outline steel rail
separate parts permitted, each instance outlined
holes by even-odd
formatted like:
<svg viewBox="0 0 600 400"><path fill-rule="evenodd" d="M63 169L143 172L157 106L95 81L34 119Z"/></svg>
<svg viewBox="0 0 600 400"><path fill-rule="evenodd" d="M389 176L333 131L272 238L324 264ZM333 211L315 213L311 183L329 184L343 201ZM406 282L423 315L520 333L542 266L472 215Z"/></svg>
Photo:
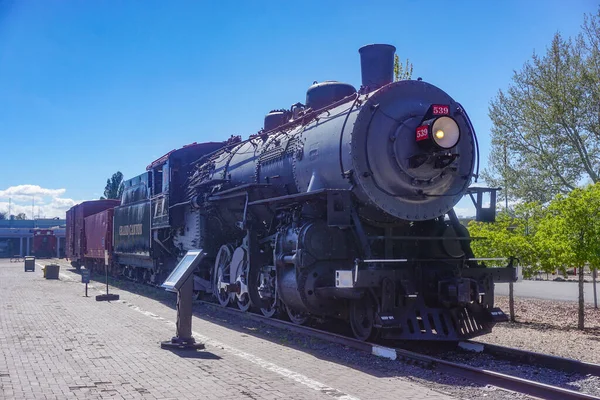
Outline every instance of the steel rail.
<svg viewBox="0 0 600 400"><path fill-rule="evenodd" d="M591 375L600 376L600 364L596 364L583 361L530 351L522 349L508 347L471 340L467 340L466 343L483 346L483 353L491 354L498 357L517 360L529 364L542 366L554 369L577 373L585 375L589 374Z"/></svg>
<svg viewBox="0 0 600 400"><path fill-rule="evenodd" d="M337 334L277 319L269 318L262 315L242 311L234 308L224 307L208 301L200 300L199 303L224 311L232 315L238 315L242 314L253 320L275 327L287 329L296 333L305 334L309 336L355 349L377 355L382 355L388 358L404 360L416 363L428 369L434 369L439 372L462 377L476 382L483 385L493 385L508 390L550 400L573 400L577 399L600 400L600 397L521 378L505 374L445 360L403 349L386 347Z"/></svg>
<svg viewBox="0 0 600 400"><path fill-rule="evenodd" d="M401 349L396 349L398 356L403 359L417 361L421 363L426 367L434 369L440 372L462 377L483 384L488 384L512 391L521 393L532 396L550 400L600 399L599 397L584 393L558 387L509 375L454 362L447 361Z"/></svg>

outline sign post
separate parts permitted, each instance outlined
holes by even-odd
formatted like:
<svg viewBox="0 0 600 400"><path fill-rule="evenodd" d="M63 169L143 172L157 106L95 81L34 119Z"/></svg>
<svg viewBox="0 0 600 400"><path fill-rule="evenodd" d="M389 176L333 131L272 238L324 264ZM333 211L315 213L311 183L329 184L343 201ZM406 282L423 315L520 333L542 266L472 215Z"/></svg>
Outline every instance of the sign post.
<svg viewBox="0 0 600 400"><path fill-rule="evenodd" d="M81 270L82 283L85 283L85 297L88 297L88 283L90 282L90 278L91 272L89 269L85 268Z"/></svg>
<svg viewBox="0 0 600 400"><path fill-rule="evenodd" d="M194 277L193 272L207 254L201 250L189 250L162 285L167 291L177 292L177 313L176 336L170 340L161 342L161 348L168 349L196 350L205 348L204 344L196 342L192 335L192 317Z"/></svg>
<svg viewBox="0 0 600 400"><path fill-rule="evenodd" d="M96 297L96 301L104 301L119 300L119 295L115 294L109 294L108 275L108 251L105 250L105 255L104 259L105 263L106 288L106 294L97 295Z"/></svg>

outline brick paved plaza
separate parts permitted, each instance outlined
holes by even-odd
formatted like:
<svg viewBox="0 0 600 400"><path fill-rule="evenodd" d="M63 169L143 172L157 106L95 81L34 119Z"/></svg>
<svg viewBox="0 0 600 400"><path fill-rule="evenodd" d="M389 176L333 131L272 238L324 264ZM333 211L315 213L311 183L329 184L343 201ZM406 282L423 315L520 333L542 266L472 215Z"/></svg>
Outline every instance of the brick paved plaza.
<svg viewBox="0 0 600 400"><path fill-rule="evenodd" d="M94 297L101 288L96 282L85 299L80 276L62 266L60 280L43 279L39 259L34 272L24 272L23 264L0 260L0 399L62 399L75 398L96 399L100 398L123 399L341 399L444 399L449 397L396 376L378 376L317 357L305 352L195 317L193 323L195 338L206 343L206 350L187 356L160 349L159 342L173 337L176 314L172 307L151 298L115 289L122 299L116 302L96 302Z"/></svg>

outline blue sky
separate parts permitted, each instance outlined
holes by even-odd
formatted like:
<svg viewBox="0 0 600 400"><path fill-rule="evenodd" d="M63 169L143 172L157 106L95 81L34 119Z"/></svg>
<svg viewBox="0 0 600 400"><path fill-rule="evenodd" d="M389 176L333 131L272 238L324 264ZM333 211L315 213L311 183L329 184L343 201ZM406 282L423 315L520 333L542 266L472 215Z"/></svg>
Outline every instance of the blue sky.
<svg viewBox="0 0 600 400"><path fill-rule="evenodd" d="M78 201L99 197L109 176L118 169L128 178L143 172L148 164L168 151L191 142L223 140L235 133L246 137L261 128L263 116L267 111L304 101L306 88L314 81L334 79L360 86L359 46L370 43L389 43L395 45L401 58L409 58L414 65L414 75L442 88L467 108L480 138L483 166L487 163L490 123L487 104L500 88L506 88L513 74L535 51L543 52L557 30L566 36L577 34L585 13L597 12L598 2L590 0L552 1L341 1L270 2L264 1L116 1L0 0L0 171L0 211L5 211L9 195L18 209L31 213L31 202L27 196L36 196L36 212L49 217L63 215L64 209Z"/></svg>

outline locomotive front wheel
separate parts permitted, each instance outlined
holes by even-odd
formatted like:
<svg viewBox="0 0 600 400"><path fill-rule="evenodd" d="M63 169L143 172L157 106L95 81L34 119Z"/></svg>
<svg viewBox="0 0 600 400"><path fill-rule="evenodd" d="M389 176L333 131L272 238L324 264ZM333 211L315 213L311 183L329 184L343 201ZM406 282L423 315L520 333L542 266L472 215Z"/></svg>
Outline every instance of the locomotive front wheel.
<svg viewBox="0 0 600 400"><path fill-rule="evenodd" d="M298 325L302 325L306 323L308 319L308 315L305 314L300 312L297 312L286 306L285 306L287 313L288 316L291 322Z"/></svg>
<svg viewBox="0 0 600 400"><path fill-rule="evenodd" d="M248 311L251 305L250 297L249 297L248 293L243 293L242 295L237 298L237 304L239 309L244 312Z"/></svg>
<svg viewBox="0 0 600 400"><path fill-rule="evenodd" d="M352 301L350 305L350 311L349 316L351 328L356 339L363 341L372 340L376 338L378 331L374 326L375 318L375 304L371 296L372 295L367 295L361 299Z"/></svg>

